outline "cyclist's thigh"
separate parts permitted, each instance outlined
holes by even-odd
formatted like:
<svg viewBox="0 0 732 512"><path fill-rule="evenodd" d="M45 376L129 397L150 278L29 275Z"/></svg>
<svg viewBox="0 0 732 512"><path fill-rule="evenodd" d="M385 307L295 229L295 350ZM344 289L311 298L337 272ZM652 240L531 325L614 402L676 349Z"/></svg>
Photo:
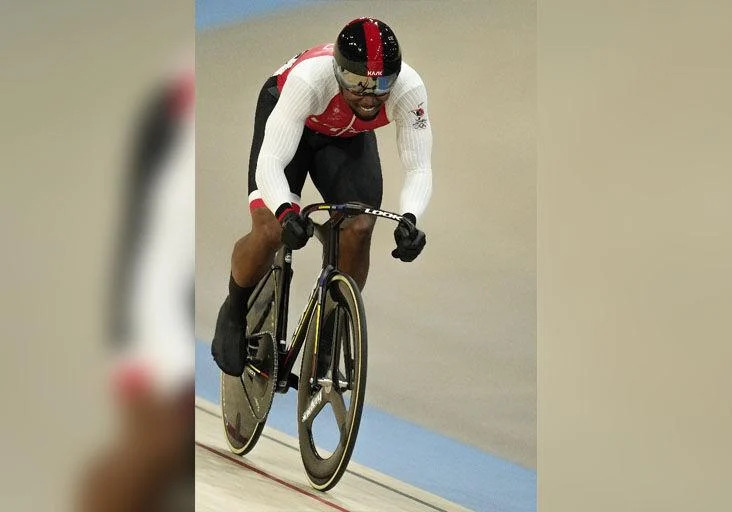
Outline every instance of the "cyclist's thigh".
<svg viewBox="0 0 732 512"><path fill-rule="evenodd" d="M261 89L256 108L254 130L248 168L248 189L250 208L253 210L259 207L265 206L263 202L255 180L257 163L265 132L266 121L277 103L276 88L276 77L270 77ZM292 201L298 203L312 158L312 150L303 137L302 137L295 155L285 168L285 173L292 195Z"/></svg>
<svg viewBox="0 0 732 512"><path fill-rule="evenodd" d="M328 137L329 141L315 151L312 167L310 173L314 184L326 202L338 202L356 201L364 203L376 208L381 206L383 191L383 185L381 168L376 139L374 132L370 131L348 138L334 138Z"/></svg>

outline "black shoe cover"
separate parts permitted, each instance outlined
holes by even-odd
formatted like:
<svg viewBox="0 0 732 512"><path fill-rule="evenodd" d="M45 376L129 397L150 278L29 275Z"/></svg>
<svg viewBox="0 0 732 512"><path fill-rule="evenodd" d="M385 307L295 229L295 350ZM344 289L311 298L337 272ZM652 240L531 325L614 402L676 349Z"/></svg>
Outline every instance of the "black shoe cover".
<svg viewBox="0 0 732 512"><path fill-rule="evenodd" d="M230 318L230 299L228 295L220 309L217 320L215 332L211 347L211 351L213 358L221 370L226 374L237 377L241 376L244 370L247 359L247 345L245 339L246 325L234 322Z"/></svg>

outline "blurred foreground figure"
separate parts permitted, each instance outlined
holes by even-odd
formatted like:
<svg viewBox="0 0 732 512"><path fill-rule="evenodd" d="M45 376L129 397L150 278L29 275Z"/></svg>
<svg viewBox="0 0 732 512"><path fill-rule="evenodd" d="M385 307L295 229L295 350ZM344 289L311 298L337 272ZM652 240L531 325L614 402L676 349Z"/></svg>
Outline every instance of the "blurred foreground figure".
<svg viewBox="0 0 732 512"><path fill-rule="evenodd" d="M82 484L79 506L81 511L136 511L193 510L194 364L193 298L194 268L194 200L195 178L194 142L194 76L192 68L165 82L147 104L135 132L122 230L112 297L115 354L113 376L116 404L121 421L119 434L109 447L91 463Z"/></svg>

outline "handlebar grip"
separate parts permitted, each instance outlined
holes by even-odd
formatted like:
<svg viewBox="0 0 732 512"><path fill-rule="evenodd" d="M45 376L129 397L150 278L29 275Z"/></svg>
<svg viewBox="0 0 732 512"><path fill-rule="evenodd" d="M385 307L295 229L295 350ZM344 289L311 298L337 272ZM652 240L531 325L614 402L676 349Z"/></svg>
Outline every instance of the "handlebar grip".
<svg viewBox="0 0 732 512"><path fill-rule="evenodd" d="M413 223L410 219L405 216L401 216L399 223L405 225L410 234L411 235L415 234L418 230L415 223Z"/></svg>

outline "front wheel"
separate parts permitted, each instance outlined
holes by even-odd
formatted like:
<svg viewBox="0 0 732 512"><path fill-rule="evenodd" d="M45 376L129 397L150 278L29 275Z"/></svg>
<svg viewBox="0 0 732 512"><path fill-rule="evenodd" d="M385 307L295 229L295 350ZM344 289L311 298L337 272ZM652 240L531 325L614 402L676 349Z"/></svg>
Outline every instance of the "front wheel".
<svg viewBox="0 0 732 512"><path fill-rule="evenodd" d="M301 455L309 481L315 489L325 491L336 485L346 468L354 448L360 422L365 393L367 358L367 342L364 306L359 289L351 277L337 272L328 279L324 303L323 324L319 325L319 311L317 307L311 319L303 354L298 393L298 434Z"/></svg>

